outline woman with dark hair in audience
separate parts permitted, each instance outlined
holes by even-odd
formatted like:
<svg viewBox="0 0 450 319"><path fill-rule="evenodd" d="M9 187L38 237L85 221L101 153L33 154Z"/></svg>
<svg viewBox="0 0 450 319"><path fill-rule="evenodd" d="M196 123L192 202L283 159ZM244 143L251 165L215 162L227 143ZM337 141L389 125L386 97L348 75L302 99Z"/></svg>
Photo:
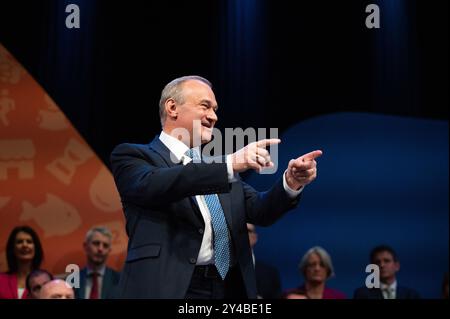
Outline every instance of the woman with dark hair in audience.
<svg viewBox="0 0 450 319"><path fill-rule="evenodd" d="M26 289L26 279L29 273L35 269L39 269L43 258L43 250L38 236L34 230L27 226L18 226L13 229L8 238L6 249L6 256L9 270L5 273L0 273L0 299L23 299L27 298L28 292Z"/></svg>

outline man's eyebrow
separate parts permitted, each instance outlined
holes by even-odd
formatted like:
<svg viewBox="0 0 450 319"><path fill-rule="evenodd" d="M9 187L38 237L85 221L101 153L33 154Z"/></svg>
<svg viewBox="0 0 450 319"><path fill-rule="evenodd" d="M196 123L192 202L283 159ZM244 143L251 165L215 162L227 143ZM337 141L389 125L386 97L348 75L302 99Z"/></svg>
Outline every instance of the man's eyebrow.
<svg viewBox="0 0 450 319"><path fill-rule="evenodd" d="M218 105L213 106L212 102L210 100L206 99L202 99L200 102L200 104L203 104L204 103L211 107L213 107L215 110L216 112L218 108Z"/></svg>
<svg viewBox="0 0 450 319"><path fill-rule="evenodd" d="M210 105L212 104L210 100L206 99L202 99L200 102L200 104L204 104L203 103Z"/></svg>

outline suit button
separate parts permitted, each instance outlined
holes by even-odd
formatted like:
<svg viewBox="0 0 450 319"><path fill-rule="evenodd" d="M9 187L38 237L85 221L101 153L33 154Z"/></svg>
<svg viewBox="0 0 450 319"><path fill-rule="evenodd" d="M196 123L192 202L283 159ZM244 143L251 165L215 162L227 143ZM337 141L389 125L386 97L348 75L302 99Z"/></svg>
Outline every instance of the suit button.
<svg viewBox="0 0 450 319"><path fill-rule="evenodd" d="M195 264L197 260L195 259L197 258L190 258L189 261L191 264Z"/></svg>
<svg viewBox="0 0 450 319"><path fill-rule="evenodd" d="M205 233L203 232L205 231L201 228L197 230L199 231L198 232L201 234Z"/></svg>

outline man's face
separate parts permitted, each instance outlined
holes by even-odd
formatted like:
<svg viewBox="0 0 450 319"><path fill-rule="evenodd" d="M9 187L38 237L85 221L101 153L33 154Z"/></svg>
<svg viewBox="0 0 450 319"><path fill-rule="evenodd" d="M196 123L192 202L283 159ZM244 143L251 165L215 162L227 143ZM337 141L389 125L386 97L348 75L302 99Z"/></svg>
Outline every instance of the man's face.
<svg viewBox="0 0 450 319"><path fill-rule="evenodd" d="M177 127L185 128L189 131L191 139L191 147L198 146L193 144L193 141L201 141L201 144L208 143L212 138L213 128L218 119L216 114L217 108L217 103L212 89L206 84L197 80L189 80L183 83L183 88L182 92L184 99L184 103L177 105L178 116L177 121ZM194 126L194 121L199 122Z"/></svg>
<svg viewBox="0 0 450 319"><path fill-rule="evenodd" d="M376 254L375 254L374 258L372 262L380 267L380 278L382 282L386 282L394 280L397 272L400 268L400 265L398 261L396 262L393 257L391 253L387 251L383 251Z"/></svg>
<svg viewBox="0 0 450 319"><path fill-rule="evenodd" d="M37 299L39 298L39 294L43 285L51 280L51 279L46 273L42 273L36 276L35 276L30 279L30 297L33 299Z"/></svg>
<svg viewBox="0 0 450 319"><path fill-rule="evenodd" d="M314 253L313 253L308 256L307 263L305 273L306 280L310 282L321 283L326 281L327 277L327 269L325 265L318 254Z"/></svg>
<svg viewBox="0 0 450 319"><path fill-rule="evenodd" d="M84 243L84 247L87 258L90 263L94 265L99 266L104 264L111 250L111 243L110 239L106 236L98 232L94 232L93 236L91 237L90 241Z"/></svg>

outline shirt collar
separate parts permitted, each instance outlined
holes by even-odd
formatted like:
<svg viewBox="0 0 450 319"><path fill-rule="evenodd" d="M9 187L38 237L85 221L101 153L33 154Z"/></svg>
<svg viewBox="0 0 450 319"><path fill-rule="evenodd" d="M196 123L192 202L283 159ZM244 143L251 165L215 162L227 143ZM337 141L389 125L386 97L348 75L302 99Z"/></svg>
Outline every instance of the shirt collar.
<svg viewBox="0 0 450 319"><path fill-rule="evenodd" d="M106 267L104 264L103 266L98 269L97 269L96 273L103 277L106 269ZM87 270L87 275L90 276L94 271L94 270L88 267Z"/></svg>
<svg viewBox="0 0 450 319"><path fill-rule="evenodd" d="M185 144L179 140L163 131L160 134L159 138L161 141L170 151L175 156L178 161L178 162L182 162L184 159L186 155L185 154L189 149L189 147ZM198 154L200 154L199 147L196 147Z"/></svg>
<svg viewBox="0 0 450 319"><path fill-rule="evenodd" d="M382 283L380 285L381 290L391 289L389 290L393 291L396 291L397 286L397 282L396 280L390 285L389 285Z"/></svg>

